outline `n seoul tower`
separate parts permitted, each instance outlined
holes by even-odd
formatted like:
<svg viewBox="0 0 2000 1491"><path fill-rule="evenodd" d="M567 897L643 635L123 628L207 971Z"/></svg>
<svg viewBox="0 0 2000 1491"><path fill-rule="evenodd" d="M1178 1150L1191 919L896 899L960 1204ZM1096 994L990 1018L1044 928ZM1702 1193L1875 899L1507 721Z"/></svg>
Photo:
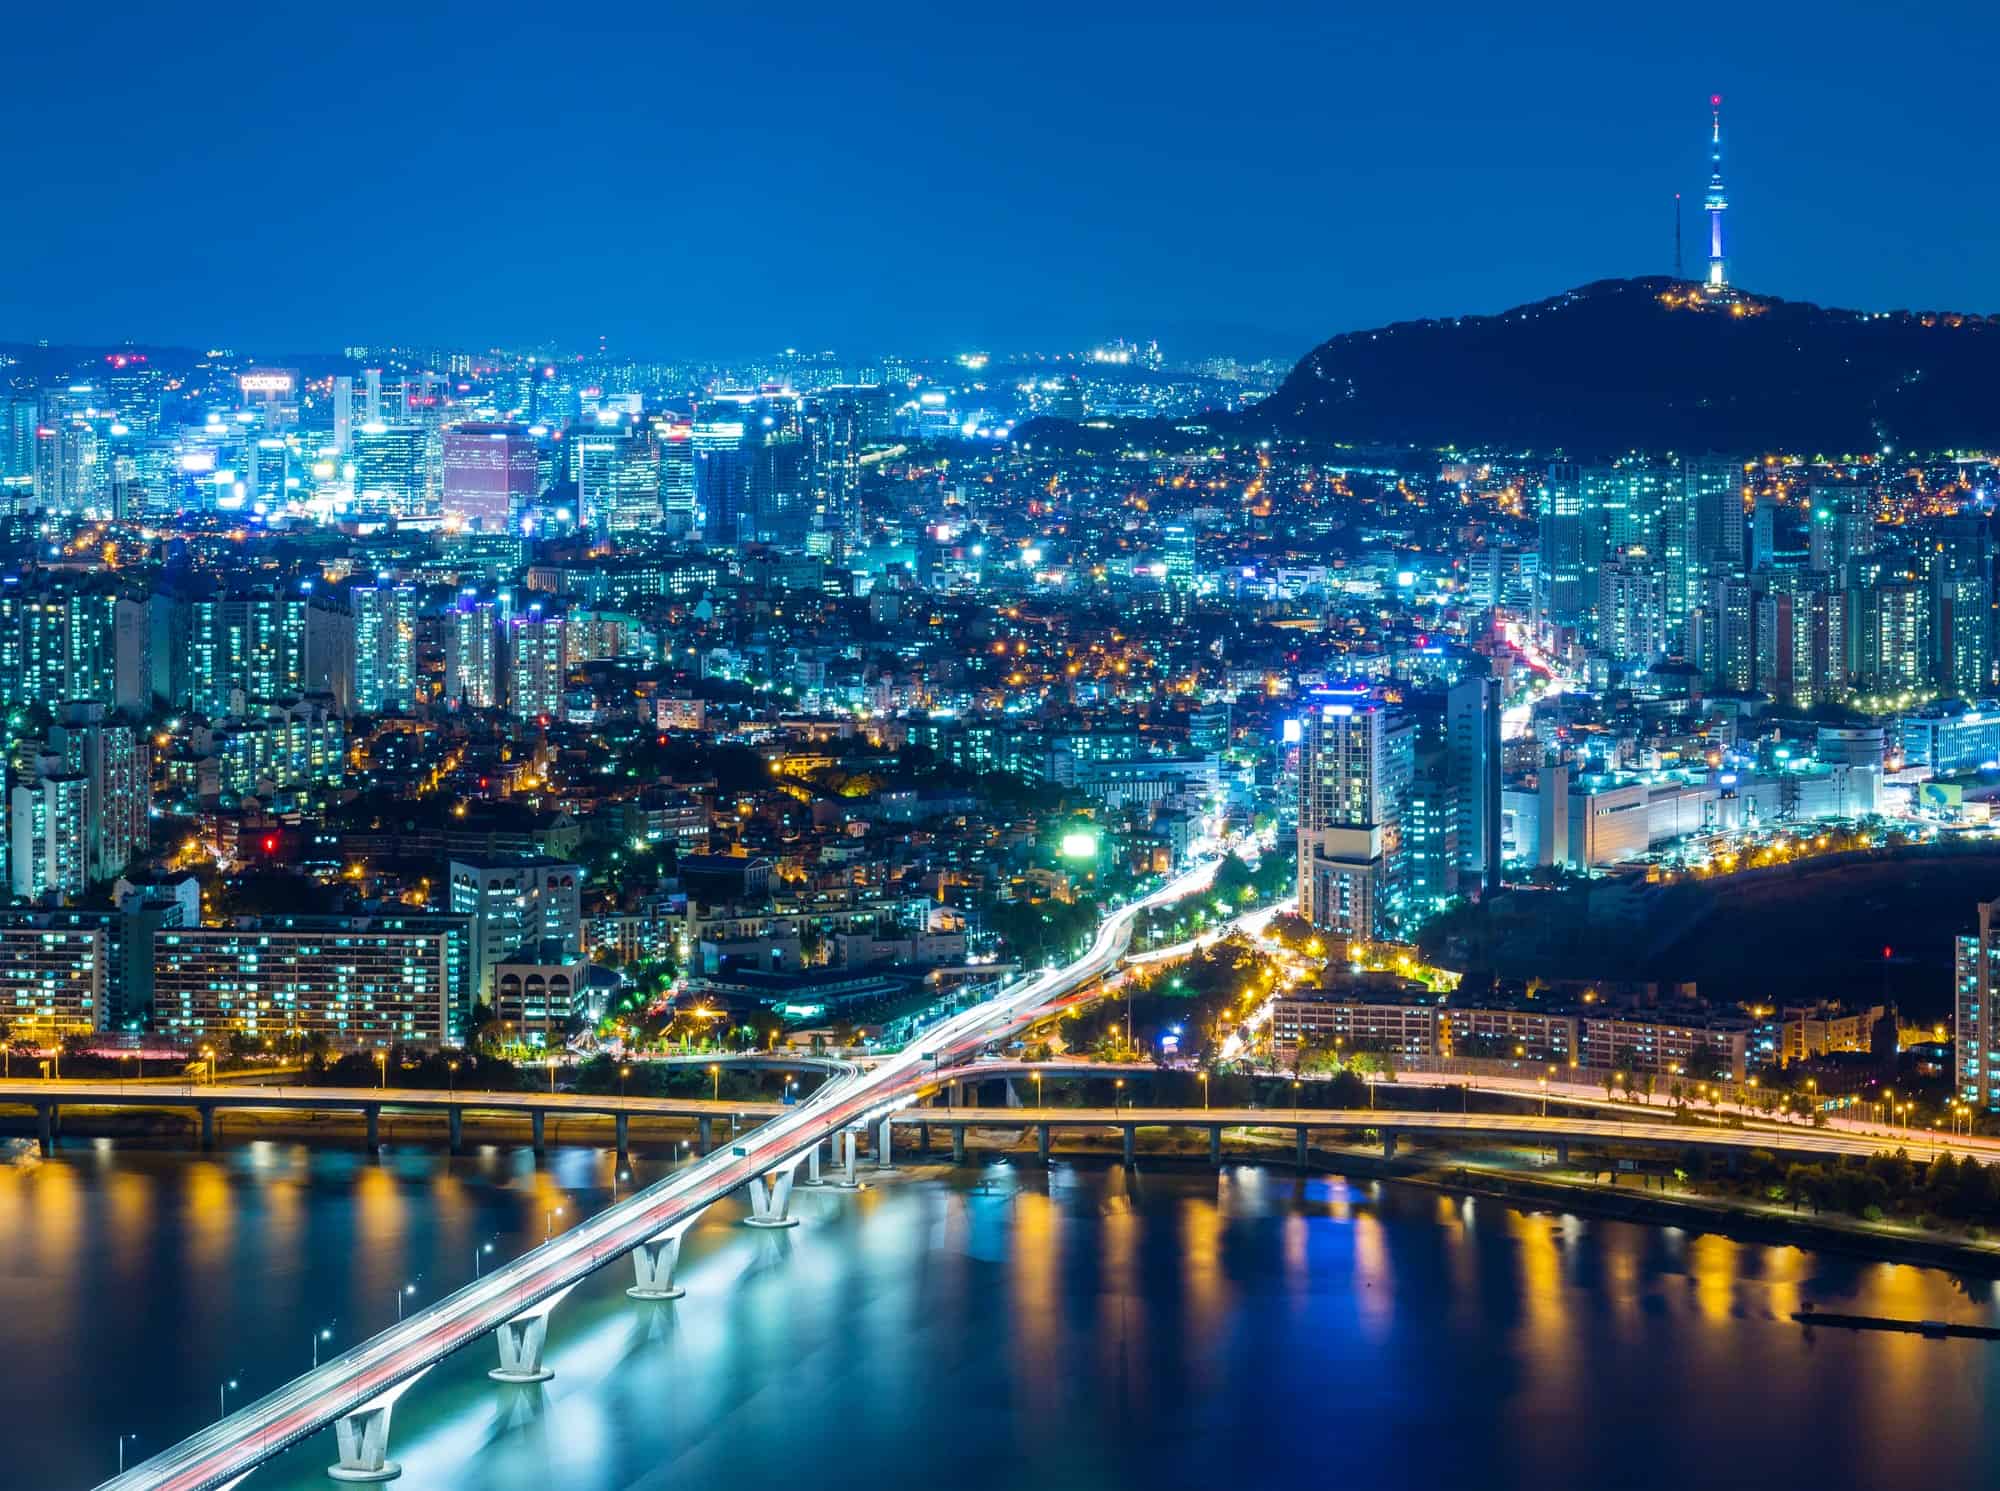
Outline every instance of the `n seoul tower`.
<svg viewBox="0 0 2000 1491"><path fill-rule="evenodd" d="M1705 206L1710 219L1710 236L1711 240L1707 284L1713 290L1727 287L1724 251L1723 217L1728 206L1721 171L1720 113L1721 96L1715 93L1711 97L1712 119L1712 135L1711 154L1712 172L1705 199Z"/></svg>

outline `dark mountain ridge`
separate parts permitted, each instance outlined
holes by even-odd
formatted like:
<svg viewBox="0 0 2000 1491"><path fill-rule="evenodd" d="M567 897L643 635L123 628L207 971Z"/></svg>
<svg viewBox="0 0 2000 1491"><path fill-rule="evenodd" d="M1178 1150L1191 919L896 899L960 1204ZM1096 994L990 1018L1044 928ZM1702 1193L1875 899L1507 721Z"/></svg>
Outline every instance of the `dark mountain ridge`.
<svg viewBox="0 0 2000 1491"><path fill-rule="evenodd" d="M1855 312L1655 277L1601 281L1499 314L1408 322L1335 336L1303 357L1272 397L1241 417L1250 431L1298 440L1602 457L1630 450L1839 455L1882 450L2000 449L2000 317L1942 312Z"/></svg>

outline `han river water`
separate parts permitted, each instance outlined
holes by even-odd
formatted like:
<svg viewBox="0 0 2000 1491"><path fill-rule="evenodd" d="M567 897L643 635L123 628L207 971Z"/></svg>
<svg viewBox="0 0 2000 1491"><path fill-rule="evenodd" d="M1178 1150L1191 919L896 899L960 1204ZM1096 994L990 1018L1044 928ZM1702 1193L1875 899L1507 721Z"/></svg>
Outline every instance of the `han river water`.
<svg viewBox="0 0 2000 1491"><path fill-rule="evenodd" d="M1516 1209L1496 1202L1257 1165L1205 1168L1059 1162L909 1169L857 1196L800 1193L801 1227L773 1235L737 1226L740 1206L718 1207L687 1239L677 1304L635 1304L624 1264L589 1279L554 1314L544 1388L499 1387L484 1343L441 1364L396 1407L392 1440L402 1491L830 1491L1043 1491L1306 1486L1535 1488L1968 1487L1990 1483L2000 1460L2000 1344L1820 1330L1809 1335L1787 1317L1801 1307L2000 1324L2000 1291L1987 1279L1671 1229ZM0 1165L0 1344L8 1409L0 1486L39 1491L92 1487L115 1469L118 1435L141 1457L214 1417L223 1383L232 1408L306 1367L319 1329L337 1350L470 1277L476 1258L510 1256L610 1199L613 1161L602 1149L483 1150L452 1160L433 1150L241 1142L210 1156L72 1138L51 1161L12 1145ZM256 1472L246 1491L327 1491L328 1434ZM659 1177L669 1161L639 1156L635 1184Z"/></svg>

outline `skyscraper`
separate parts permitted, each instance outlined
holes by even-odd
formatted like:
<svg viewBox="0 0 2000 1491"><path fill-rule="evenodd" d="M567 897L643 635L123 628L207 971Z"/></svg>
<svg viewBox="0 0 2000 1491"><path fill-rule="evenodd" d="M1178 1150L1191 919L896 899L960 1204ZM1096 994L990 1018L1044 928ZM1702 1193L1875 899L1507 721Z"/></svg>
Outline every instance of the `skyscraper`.
<svg viewBox="0 0 2000 1491"><path fill-rule="evenodd" d="M660 454L649 433L606 432L581 435L572 445L582 523L600 532L610 534L650 533L657 529L662 519Z"/></svg>
<svg viewBox="0 0 2000 1491"><path fill-rule="evenodd" d="M442 446L442 511L446 520L468 528L495 531L511 529L538 494L537 454L533 440L522 427L514 425L466 424L445 431Z"/></svg>
<svg viewBox="0 0 2000 1491"><path fill-rule="evenodd" d="M1447 692L1447 763L1456 818L1456 846L1462 886L1477 878L1485 895L1497 894L1501 888L1502 778L1501 728L1502 703L1499 679L1485 675L1465 677Z"/></svg>

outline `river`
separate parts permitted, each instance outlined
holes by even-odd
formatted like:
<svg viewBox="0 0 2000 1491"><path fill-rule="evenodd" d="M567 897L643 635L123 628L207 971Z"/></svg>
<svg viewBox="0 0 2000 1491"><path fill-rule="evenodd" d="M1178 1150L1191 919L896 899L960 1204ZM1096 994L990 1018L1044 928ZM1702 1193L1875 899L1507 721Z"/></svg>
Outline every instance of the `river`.
<svg viewBox="0 0 2000 1491"><path fill-rule="evenodd" d="M1787 1316L1799 1306L2000 1324L1992 1281L1711 1235L1518 1209L1492 1201L1265 1167L1059 1162L910 1169L858 1195L800 1193L798 1229L758 1234L720 1207L688 1236L677 1304L635 1304L624 1265L587 1280L554 1314L545 1388L494 1385L485 1344L438 1366L396 1407L392 1442L404 1491L698 1491L805 1486L896 1491L1294 1486L1596 1488L1973 1486L2000 1460L2000 1345L1800 1329ZM352 1149L256 1141L207 1155L74 1139L46 1162L17 1144L0 1165L0 1327L9 1412L0 1485L38 1491L90 1487L114 1470L120 1433L135 1459L187 1432L308 1365L317 1329L338 1349L469 1277L476 1260L511 1255L610 1199L613 1160L599 1149L481 1150L455 1160L415 1147L369 1159ZM327 1435L257 1471L248 1491L326 1491ZM638 1157L633 1184L657 1178L671 1161Z"/></svg>

